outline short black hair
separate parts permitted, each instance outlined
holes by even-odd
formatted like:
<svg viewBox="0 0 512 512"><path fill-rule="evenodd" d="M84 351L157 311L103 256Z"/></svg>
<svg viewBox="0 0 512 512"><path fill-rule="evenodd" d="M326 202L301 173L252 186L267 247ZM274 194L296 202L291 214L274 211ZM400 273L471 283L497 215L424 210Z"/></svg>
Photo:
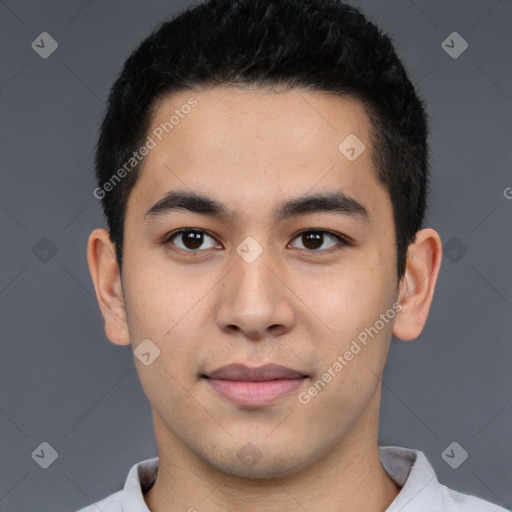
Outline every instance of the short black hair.
<svg viewBox="0 0 512 512"><path fill-rule="evenodd" d="M128 197L142 170L144 160L134 162L133 155L146 139L156 102L166 95L196 88L216 86L305 88L309 90L360 99L371 124L372 158L379 180L388 191L393 208L398 278L403 276L406 266L407 249L423 224L429 182L426 110L393 47L391 39L357 9L338 0L210 0L196 6L192 6L154 30L130 55L111 89L96 148L95 160L97 184L94 195L101 199L118 264L122 268L124 222ZM124 166L125 172L116 174Z"/></svg>

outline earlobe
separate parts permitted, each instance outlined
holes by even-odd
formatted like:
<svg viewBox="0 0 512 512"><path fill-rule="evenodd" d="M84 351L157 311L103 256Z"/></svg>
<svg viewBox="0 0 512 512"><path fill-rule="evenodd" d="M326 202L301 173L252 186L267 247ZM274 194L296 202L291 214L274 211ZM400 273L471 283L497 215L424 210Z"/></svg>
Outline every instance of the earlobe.
<svg viewBox="0 0 512 512"><path fill-rule="evenodd" d="M419 230L414 242L409 246L407 256L407 267L400 283L398 299L403 308L396 317L393 330L393 335L403 340L409 340L419 337L425 325L432 300L436 283L440 268L442 256L442 246L440 238L437 232L430 228Z"/></svg>
<svg viewBox="0 0 512 512"><path fill-rule="evenodd" d="M100 310L104 319L105 331L106 335L111 342L120 345L129 345L130 341L126 318L126 314L120 272L116 259L114 247L110 239L109 233L106 229L97 228L90 234L88 242L87 259Z"/></svg>

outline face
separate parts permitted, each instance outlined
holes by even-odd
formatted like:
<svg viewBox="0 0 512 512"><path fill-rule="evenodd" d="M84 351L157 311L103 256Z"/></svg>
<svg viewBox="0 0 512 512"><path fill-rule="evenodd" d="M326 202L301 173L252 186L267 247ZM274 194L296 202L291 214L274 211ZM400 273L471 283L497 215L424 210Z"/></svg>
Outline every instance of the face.
<svg viewBox="0 0 512 512"><path fill-rule="evenodd" d="M392 206L372 163L368 119L359 101L300 90L282 92L221 87L177 93L159 102L148 133L153 141L140 178L130 193L126 214L122 287L130 342L134 349L147 338L161 353L147 366L134 359L143 388L152 406L158 443L186 451L213 468L241 476L284 476L314 463L352 437L372 434L378 413L379 380L388 354L397 297L396 256ZM274 380L274 384L236 383L203 377L230 363L256 367L273 363L296 371L303 378ZM171 192L199 195L216 203L182 201L179 209L160 201ZM166 131L161 128L178 110L179 114Z"/></svg>

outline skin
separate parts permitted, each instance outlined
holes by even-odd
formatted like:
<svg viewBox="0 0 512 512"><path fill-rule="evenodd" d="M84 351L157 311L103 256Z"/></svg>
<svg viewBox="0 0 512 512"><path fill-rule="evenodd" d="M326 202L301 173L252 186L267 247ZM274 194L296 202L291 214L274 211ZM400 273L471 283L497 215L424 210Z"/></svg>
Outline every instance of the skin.
<svg viewBox="0 0 512 512"><path fill-rule="evenodd" d="M378 456L378 424L382 376L393 334L406 341L419 336L425 324L441 262L441 240L434 229L422 229L409 247L406 275L398 282L392 205L386 190L379 182L372 162L368 118L360 101L303 90L279 91L218 87L178 93L159 101L148 134L192 96L199 102L146 156L143 173L129 196L125 226L123 273L121 277L107 230L95 229L88 240L88 263L108 337L114 344L136 346L148 337L162 351L149 367L133 357L141 383L151 405L160 465L156 483L144 499L152 512L204 509L212 512L229 510L260 511L384 511L401 490L382 468ZM241 407L217 395L199 375L230 363L258 366L268 363L280 364L310 375L298 390L264 407ZM285 200L338 189L366 206L370 219L330 212L315 212L276 222L272 209ZM180 209L148 220L144 213L170 190L194 191L218 200L234 211L233 217L220 219ZM298 393L309 389L348 348L359 333L371 326L398 300L403 309L305 406L297 400ZM187 256L187 243L179 236L167 245L158 242L166 235L182 228L203 228L216 238L205 237L198 254ZM325 234L323 244L312 245L297 233L311 228L332 230L353 240L352 245L339 245L339 251L327 252L338 243ZM337 148L348 134L356 134L367 148L355 161L349 161ZM248 235L257 240L264 252L249 264L235 250ZM247 442L259 453L259 461L251 466L236 456Z"/></svg>

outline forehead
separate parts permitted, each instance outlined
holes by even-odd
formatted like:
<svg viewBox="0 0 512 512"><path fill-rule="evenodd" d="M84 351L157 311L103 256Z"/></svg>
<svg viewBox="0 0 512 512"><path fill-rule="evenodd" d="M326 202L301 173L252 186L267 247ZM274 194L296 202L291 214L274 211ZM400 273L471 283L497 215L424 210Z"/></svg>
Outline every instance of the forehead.
<svg viewBox="0 0 512 512"><path fill-rule="evenodd" d="M375 194L386 194L376 177L371 157L370 122L362 103L351 97L342 97L299 89L278 92L267 89L251 89L225 86L183 91L166 96L156 103L147 136L153 141L153 147L145 158L142 174L130 196L137 196L141 203L150 206L173 188L187 189L227 201L228 196L234 210L243 209L249 201L271 208L278 198L297 197L306 193L342 189L348 196L357 197L363 203L375 203Z"/></svg>
<svg viewBox="0 0 512 512"><path fill-rule="evenodd" d="M271 146L283 153L291 151L305 162L318 159L316 153L325 148L337 150L340 137L351 134L358 135L360 139L367 139L370 126L369 119L362 102L351 96L340 96L297 88L280 92L275 90L224 86L182 91L165 97L156 103L149 132L157 137L180 139L196 143L179 149L185 150L190 147L201 147L204 151L213 152L226 158L234 153L223 154L228 148L238 149L237 143L248 140L262 148ZM172 119L173 127L168 127L168 121ZM188 107L192 103L196 105L192 108Z"/></svg>

